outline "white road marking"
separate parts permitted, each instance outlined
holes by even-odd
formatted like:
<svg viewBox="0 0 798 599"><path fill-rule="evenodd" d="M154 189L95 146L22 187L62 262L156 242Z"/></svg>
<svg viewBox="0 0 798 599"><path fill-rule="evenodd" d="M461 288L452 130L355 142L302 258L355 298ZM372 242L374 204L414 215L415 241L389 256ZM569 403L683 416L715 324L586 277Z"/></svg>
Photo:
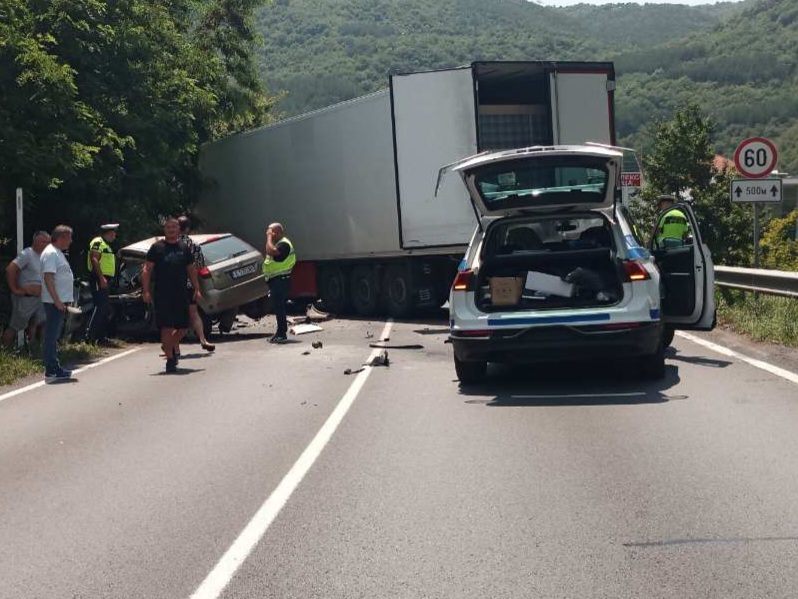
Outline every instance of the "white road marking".
<svg viewBox="0 0 798 599"><path fill-rule="evenodd" d="M735 351L688 333L681 331L677 331L677 335L711 350L724 355L735 358L755 367L763 370L780 377L793 383L798 385L798 374L751 357L746 356Z"/></svg>
<svg viewBox="0 0 798 599"><path fill-rule="evenodd" d="M357 397L373 368L365 365L364 370L359 373L317 434L276 488L261 506L247 525L192 595L190 599L218 599L237 571L263 537L291 496L323 451ZM383 329L380 339L388 338L393 323L390 319ZM384 350L378 347L369 355L368 364Z"/></svg>
<svg viewBox="0 0 798 599"><path fill-rule="evenodd" d="M141 346L133 349L120 353L90 364L73 371L73 374L77 374L129 355L142 349ZM2 395L0 395L0 402L45 385L45 381L40 381L15 390Z"/></svg>

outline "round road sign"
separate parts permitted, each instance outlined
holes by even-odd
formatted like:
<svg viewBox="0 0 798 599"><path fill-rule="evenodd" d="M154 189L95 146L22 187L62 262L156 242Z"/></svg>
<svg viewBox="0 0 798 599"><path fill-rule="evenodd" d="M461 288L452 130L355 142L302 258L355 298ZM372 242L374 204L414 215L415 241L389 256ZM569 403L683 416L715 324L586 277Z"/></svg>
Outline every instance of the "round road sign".
<svg viewBox="0 0 798 599"><path fill-rule="evenodd" d="M738 172L745 177L753 179L767 177L775 169L778 161L778 152L776 146L768 139L760 137L756 137L746 139L739 144L734 154L734 163Z"/></svg>

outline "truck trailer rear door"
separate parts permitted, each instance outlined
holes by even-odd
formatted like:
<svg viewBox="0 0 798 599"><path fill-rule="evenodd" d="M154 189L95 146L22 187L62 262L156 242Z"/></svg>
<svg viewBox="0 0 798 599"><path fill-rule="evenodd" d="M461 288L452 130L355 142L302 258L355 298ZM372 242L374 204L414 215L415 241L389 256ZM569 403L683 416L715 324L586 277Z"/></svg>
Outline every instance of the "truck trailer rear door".
<svg viewBox="0 0 798 599"><path fill-rule="evenodd" d="M553 141L554 145L567 144L582 144L588 141L615 145L614 127L613 96L615 83L611 70L601 71L583 69L566 68L552 70L549 75L551 102Z"/></svg>
<svg viewBox="0 0 798 599"><path fill-rule="evenodd" d="M439 167L477 153L476 116L474 82L471 67L447 70L390 76L398 204L400 219L400 236L402 247L408 249L464 245L476 226L476 218L461 185L444 185L435 198L435 186Z"/></svg>

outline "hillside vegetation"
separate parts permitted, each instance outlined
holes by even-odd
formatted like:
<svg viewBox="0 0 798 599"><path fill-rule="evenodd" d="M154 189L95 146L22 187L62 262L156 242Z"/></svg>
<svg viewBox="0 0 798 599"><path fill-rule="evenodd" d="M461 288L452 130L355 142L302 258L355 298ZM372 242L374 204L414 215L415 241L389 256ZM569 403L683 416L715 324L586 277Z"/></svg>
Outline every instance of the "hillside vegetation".
<svg viewBox="0 0 798 599"><path fill-rule="evenodd" d="M387 74L457 66L477 60L614 60L619 78L616 96L619 139L645 151L650 124L656 119L668 118L676 108L693 101L716 122L717 149L728 154L741 139L754 134L774 137L782 150L781 170L798 171L798 84L795 71L798 30L798 0L761 0L698 6L654 4L579 5L559 8L545 7L523 0L281 0L257 13L258 25L265 41L260 53L260 70L271 92L286 92L277 109L288 116L358 96L387 86Z"/></svg>

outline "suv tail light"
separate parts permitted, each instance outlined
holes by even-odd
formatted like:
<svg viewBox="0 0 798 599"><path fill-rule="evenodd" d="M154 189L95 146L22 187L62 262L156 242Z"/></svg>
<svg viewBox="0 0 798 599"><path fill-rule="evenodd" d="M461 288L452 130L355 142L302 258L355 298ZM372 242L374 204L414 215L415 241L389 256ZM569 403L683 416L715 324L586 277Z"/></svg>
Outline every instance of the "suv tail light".
<svg viewBox="0 0 798 599"><path fill-rule="evenodd" d="M202 277L203 278L209 278L211 277L211 273L208 267L204 267L198 271L198 276Z"/></svg>
<svg viewBox="0 0 798 599"><path fill-rule="evenodd" d="M623 264L627 281L633 282L651 279L650 276L643 264L637 261L624 261Z"/></svg>
<svg viewBox="0 0 798 599"><path fill-rule="evenodd" d="M458 272L452 286L452 291L468 291L472 289L472 284L474 271L470 269Z"/></svg>

